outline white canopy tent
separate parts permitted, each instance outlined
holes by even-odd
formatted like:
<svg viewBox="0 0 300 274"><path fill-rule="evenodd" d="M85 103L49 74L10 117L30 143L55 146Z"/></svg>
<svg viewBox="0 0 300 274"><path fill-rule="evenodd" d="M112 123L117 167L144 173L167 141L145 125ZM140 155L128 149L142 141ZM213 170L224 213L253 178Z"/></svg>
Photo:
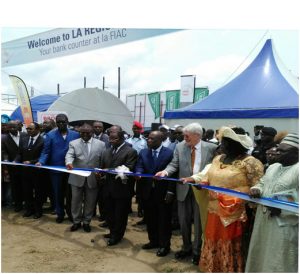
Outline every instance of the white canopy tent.
<svg viewBox="0 0 300 274"><path fill-rule="evenodd" d="M70 122L85 120L99 120L109 124L116 125L120 125L125 131L130 132L132 127L133 122L133 118L131 113L126 106L120 99L108 92L97 88L84 88L72 91L58 99L49 107L48 111L59 111L66 112L68 116Z"/></svg>

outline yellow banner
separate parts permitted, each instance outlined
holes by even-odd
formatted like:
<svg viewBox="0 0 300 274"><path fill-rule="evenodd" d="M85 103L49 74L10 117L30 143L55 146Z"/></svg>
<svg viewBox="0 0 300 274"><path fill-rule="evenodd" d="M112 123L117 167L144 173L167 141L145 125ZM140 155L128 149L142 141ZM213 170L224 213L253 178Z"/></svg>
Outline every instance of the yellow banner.
<svg viewBox="0 0 300 274"><path fill-rule="evenodd" d="M15 90L21 110L24 122L26 126L33 122L33 118L30 100L28 94L28 92L25 84L22 79L18 77L13 75L9 75L9 77Z"/></svg>

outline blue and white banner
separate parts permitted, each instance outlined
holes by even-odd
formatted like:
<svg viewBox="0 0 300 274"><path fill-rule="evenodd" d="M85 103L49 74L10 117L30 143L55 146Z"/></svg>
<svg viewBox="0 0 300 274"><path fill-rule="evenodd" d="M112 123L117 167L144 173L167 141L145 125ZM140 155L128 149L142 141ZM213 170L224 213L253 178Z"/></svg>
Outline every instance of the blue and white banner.
<svg viewBox="0 0 300 274"><path fill-rule="evenodd" d="M179 31L179 29L138 29L116 28L58 28L45 32L19 39L3 43L1 46L2 50L1 55L2 67L12 66L17 65L50 59L97 49L107 47L138 40Z"/></svg>
<svg viewBox="0 0 300 274"><path fill-rule="evenodd" d="M299 212L299 204L295 202L289 202L281 200L263 197L258 199L254 198L250 198L247 193L239 192L229 189L218 187L200 184L201 185L197 184L187 183L193 186L199 187L220 193L221 193L235 197L255 203L271 207L279 208L285 210L298 214ZM62 166L39 166L10 162L2 161L1 164L10 165L15 165L28 167L41 168L50 170L70 173L75 174L81 176L87 177L93 172L107 173L119 175L121 174L123 175L143 177L160 179L161 180L165 180L177 182L182 182L178 179L166 177L156 177L152 174L144 174L129 172L119 172L115 170L101 169L97 168L93 169L85 168L76 168L69 170Z"/></svg>

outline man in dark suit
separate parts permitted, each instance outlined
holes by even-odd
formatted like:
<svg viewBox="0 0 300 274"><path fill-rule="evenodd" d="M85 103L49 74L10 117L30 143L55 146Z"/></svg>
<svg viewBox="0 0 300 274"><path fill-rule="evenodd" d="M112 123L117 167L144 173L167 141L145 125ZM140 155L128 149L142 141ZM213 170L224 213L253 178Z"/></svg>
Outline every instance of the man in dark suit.
<svg viewBox="0 0 300 274"><path fill-rule="evenodd" d="M172 207L172 203L175 196L176 183L148 178L142 178L138 183L140 186L140 192L146 220L149 243L143 245L142 248L145 249L159 248L156 254L160 257L166 256L170 250L171 228ZM163 170L173 158L173 151L170 149L162 146L163 134L159 131L154 131L149 134L147 142L148 148L140 151L138 161L136 167L136 173L141 173L154 174L160 170Z"/></svg>
<svg viewBox="0 0 300 274"><path fill-rule="evenodd" d="M103 191L104 201L104 206L106 215L106 219L110 232L104 236L109 239L107 243L108 246L117 245L123 237L126 229L129 210L131 202L131 193L130 186L126 179L121 179L120 177L113 174L106 174L104 177ZM124 135L122 131L110 132L109 140L112 147L107 149L103 154L100 167L103 169L114 169L123 165L127 167L130 171L134 170L137 158L137 153L134 149L127 145L124 139Z"/></svg>
<svg viewBox="0 0 300 274"><path fill-rule="evenodd" d="M93 138L97 139L104 142L106 146L107 147L111 146L110 145L108 137L108 135L103 132L104 128L103 123L100 121L94 121L93 126L93 131L94 133Z"/></svg>
<svg viewBox="0 0 300 274"><path fill-rule="evenodd" d="M2 138L2 161L14 161L19 150L19 144L27 135L26 133L20 132L19 133L18 126L18 122L13 120L8 123L8 127L9 133ZM15 212L22 211L24 198L23 197L22 181L21 174L21 166L15 166L9 165L8 170L10 178L12 185L12 195L14 203L14 208Z"/></svg>
<svg viewBox="0 0 300 274"><path fill-rule="evenodd" d="M104 128L103 123L100 121L94 121L93 126L93 138L97 139L105 143L106 148L109 148L110 146L109 139L108 135L103 132ZM94 215L96 215L97 205L98 203L99 215L99 221L104 221L105 219L104 207L103 196L102 186L100 183L98 190L97 199L97 203L95 207ZM105 224L104 227L106 227Z"/></svg>
<svg viewBox="0 0 300 274"><path fill-rule="evenodd" d="M42 209L44 193L44 185L40 178L40 173L41 171L36 168L28 167L22 167L22 180L23 190L25 202L25 212L22 217L29 217L34 214L34 219L39 219L42 215ZM27 129L28 135L24 139L20 140L19 151L15 159L16 162L20 162L24 164L35 164L38 160L42 151L44 143L44 138L40 134L40 127L38 123L33 122L28 125Z"/></svg>
<svg viewBox="0 0 300 274"><path fill-rule="evenodd" d="M170 176L179 171L179 178L188 177L202 170L205 166L212 161L217 146L214 144L206 142L201 140L203 132L202 126L197 123L191 123L183 128L184 141L181 142L176 146L172 160L165 169L157 173L156 176ZM201 245L202 231L199 207L196 201L194 193L197 189L187 184L177 183L176 188L176 193L178 204L178 214L183 244L182 249L175 253L175 259L182 259L192 255L192 263L198 266L201 249ZM194 224L194 241L191 240L192 230L192 217Z"/></svg>

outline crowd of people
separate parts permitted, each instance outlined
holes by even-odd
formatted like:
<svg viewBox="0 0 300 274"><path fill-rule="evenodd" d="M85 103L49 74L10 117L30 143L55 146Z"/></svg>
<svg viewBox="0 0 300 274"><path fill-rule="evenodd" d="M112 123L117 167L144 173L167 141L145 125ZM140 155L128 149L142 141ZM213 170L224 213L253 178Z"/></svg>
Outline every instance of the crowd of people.
<svg viewBox="0 0 300 274"><path fill-rule="evenodd" d="M155 249L157 257L164 257L170 253L172 232L174 225L179 227L182 239L182 248L174 254L178 261L187 258L203 272L298 272L298 215L289 211L246 201L236 197L205 189L204 185L219 187L246 193L253 198L265 197L289 201L298 202L299 184L299 138L297 133L279 132L273 127L259 126L254 127L254 141L243 128L236 126L223 126L217 130L205 129L198 123L192 123L184 126L178 125L170 128L166 125L162 125L146 134L141 123L134 121L132 127L132 135L125 134L120 125L114 125L105 130L102 122L84 123L75 130L69 128L68 117L64 114L58 114L55 120L46 119L42 125L34 122L26 126L26 133L22 131L22 122L14 120L2 126L2 161L26 164L21 166L12 164L2 166L2 206L13 206L15 212L22 212L24 218L41 219L46 211L56 215L57 224L65 222L65 214L72 223L69 231L74 232L82 228L87 233L92 230L91 223L93 216L98 215L101 227L107 227L109 232L103 235L107 240L107 246L119 245L126 232L127 223L134 195L138 204L138 216L144 219L138 223L146 223L149 242L142 245L142 249ZM44 169L43 166L64 167L69 171L80 169L102 169L84 176L73 173ZM124 175L124 172L133 172L133 176ZM49 201L49 209L43 206ZM120 172L107 172L102 170L115 171Z"/></svg>

